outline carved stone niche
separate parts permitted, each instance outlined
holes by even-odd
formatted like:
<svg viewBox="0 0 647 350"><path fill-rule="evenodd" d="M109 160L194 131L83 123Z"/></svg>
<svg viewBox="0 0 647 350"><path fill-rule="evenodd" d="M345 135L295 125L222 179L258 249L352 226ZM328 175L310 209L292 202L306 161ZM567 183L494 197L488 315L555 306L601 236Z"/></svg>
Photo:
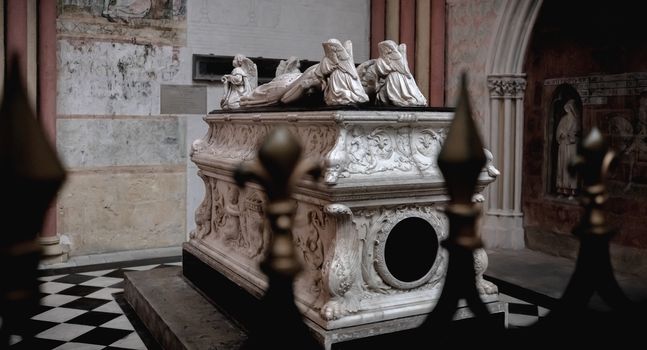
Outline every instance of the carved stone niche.
<svg viewBox="0 0 647 350"><path fill-rule="evenodd" d="M582 100L576 89L570 84L560 84L553 93L548 112L548 156L547 172L548 176L547 185L547 193L567 198L575 196L578 186L578 180L577 175L571 175L568 170L568 164L577 154L577 149L582 133Z"/></svg>
<svg viewBox="0 0 647 350"><path fill-rule="evenodd" d="M190 254L256 296L261 296L267 280L257 267L270 238L263 211L266 196L254 183L243 189L237 188L231 176L236 164L254 157L260 143L271 129L278 125L288 126L300 140L306 156L324 157L329 163L323 184L301 181L294 194L298 207L293 233L304 267L295 283L296 301L312 327L325 331L419 316L419 324L438 298L447 264L446 252L438 244L448 235L448 222L441 208L447 200L445 184L435 162L454 113L446 110L418 109L414 111L346 109L342 110L251 112L243 111L212 114L205 117L210 129L205 136L193 143L191 159L199 168L198 174L205 182L205 197L195 214L197 227L184 247L185 254ZM497 301L496 287L479 279L485 302ZM484 169L476 186L479 193L494 179ZM484 272L487 259L483 251L476 254L479 274ZM399 329L411 328L417 324L397 321ZM344 339L361 336L357 333Z"/></svg>

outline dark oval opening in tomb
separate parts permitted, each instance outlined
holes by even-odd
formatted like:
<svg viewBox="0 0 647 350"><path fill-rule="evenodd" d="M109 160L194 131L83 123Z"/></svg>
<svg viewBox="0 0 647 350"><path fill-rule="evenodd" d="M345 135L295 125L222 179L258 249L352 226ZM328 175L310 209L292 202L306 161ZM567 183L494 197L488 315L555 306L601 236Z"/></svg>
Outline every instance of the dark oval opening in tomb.
<svg viewBox="0 0 647 350"><path fill-rule="evenodd" d="M411 282L419 280L427 274L433 266L436 256L438 248L438 241L436 233L431 224L422 218L406 218L395 225L388 236L385 246L384 257L386 266L391 275L397 279L404 282Z"/></svg>

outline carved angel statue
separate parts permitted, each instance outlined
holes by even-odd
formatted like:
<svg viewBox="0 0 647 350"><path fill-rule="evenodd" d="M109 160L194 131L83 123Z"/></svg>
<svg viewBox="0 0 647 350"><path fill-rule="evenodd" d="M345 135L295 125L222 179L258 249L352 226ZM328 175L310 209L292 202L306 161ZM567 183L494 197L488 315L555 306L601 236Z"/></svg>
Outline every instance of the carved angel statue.
<svg viewBox="0 0 647 350"><path fill-rule="evenodd" d="M288 60L282 60L276 70L275 77L273 80L256 88L248 95L241 97L240 106L245 107L257 107L270 106L278 104L290 86L303 75L299 70L300 64L298 57L291 56Z"/></svg>
<svg viewBox="0 0 647 350"><path fill-rule="evenodd" d="M303 74L287 72L290 67L290 60L286 61L285 68L280 66L277 70L277 74L283 70L283 74L279 75L269 83L259 87L249 95L241 98L240 106L247 107L272 106L281 103L290 105L297 102L307 94L317 91L324 91L324 100L327 105L342 105L366 103L369 99L364 90L353 62L352 44L349 39L343 46L338 39L331 39L321 44L324 48L325 55L321 62L308 68Z"/></svg>
<svg viewBox="0 0 647 350"><path fill-rule="evenodd" d="M574 100L570 99L565 103L564 108L565 113L558 124L556 132L556 138L558 146L557 162L556 187L558 193L568 196L574 195L577 188L577 178L571 175L568 171L568 165L577 155L577 146L579 142L579 135L580 129L578 119L579 117Z"/></svg>
<svg viewBox="0 0 647 350"><path fill-rule="evenodd" d="M224 95L221 101L221 109L235 109L240 107L240 99L245 96L249 95L257 86L257 67L252 61L243 55L239 54L234 57L233 64L234 68L231 73L223 76L221 80L224 85Z"/></svg>
<svg viewBox="0 0 647 350"><path fill-rule="evenodd" d="M378 104L386 105L407 106L425 106L427 103L426 99L420 91L409 69L406 57L406 44L397 45L393 40L387 40L379 43L378 46L380 56L372 66L372 69L379 78L379 82L377 88L377 95L376 99Z"/></svg>
<svg viewBox="0 0 647 350"><path fill-rule="evenodd" d="M301 73L300 68L300 62L298 58L294 56L290 56L287 60L281 60L276 70L275 77L278 77L284 74L295 73Z"/></svg>
<svg viewBox="0 0 647 350"><path fill-rule="evenodd" d="M344 105L362 103L366 103L369 99L363 88L354 64L352 48L352 42L348 40L342 45L340 41L336 39L330 39L323 43L324 51L325 55L315 71L315 75L323 82L324 100L327 105Z"/></svg>

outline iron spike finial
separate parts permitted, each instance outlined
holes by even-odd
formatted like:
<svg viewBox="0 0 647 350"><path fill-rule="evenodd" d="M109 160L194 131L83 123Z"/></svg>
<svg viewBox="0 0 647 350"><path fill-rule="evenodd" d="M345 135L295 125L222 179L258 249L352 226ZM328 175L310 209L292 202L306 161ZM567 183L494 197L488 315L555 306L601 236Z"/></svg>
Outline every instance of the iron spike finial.
<svg viewBox="0 0 647 350"><path fill-rule="evenodd" d="M296 208L296 203L290 198L295 184L305 175L308 174L315 178L319 178L322 172L321 163L308 159L301 159L302 149L297 139L287 128L277 127L271 131L264 141L259 150L257 159L250 162L242 163L234 173L234 177L239 186L244 186L247 181L256 181L264 187L268 197L268 201L266 213L273 233L273 239L262 267L267 273L276 273L294 276L301 270L301 264L297 258L295 248L292 241L292 230Z"/></svg>
<svg viewBox="0 0 647 350"><path fill-rule="evenodd" d="M483 145L477 128L472 116L467 87L467 78L465 72L461 77L461 86L454 117L447 136L438 157L438 165L444 177L451 201L446 211L451 220L455 219L450 224L450 240L467 248L474 249L481 247L482 243L474 227L474 222L479 214L479 209L473 205L472 200L479 175L486 162L486 156L483 150Z"/></svg>
<svg viewBox="0 0 647 350"><path fill-rule="evenodd" d="M583 194L582 203L585 209L585 213L583 217L580 225L575 231L576 235L585 232L604 235L612 232L607 226L605 214L602 208L608 197L605 184L604 182L609 169L615 157L615 153L609 149L601 133L597 127L593 127L581 144L580 153L571 164L571 173L579 172L582 178L583 186Z"/></svg>
<svg viewBox="0 0 647 350"><path fill-rule="evenodd" d="M453 121L438 157L438 165L445 179L449 193L454 203L470 204L479 175L486 162L486 156L483 150L483 145L476 125L472 117L472 113L467 86L467 78L464 72L461 77L460 91Z"/></svg>
<svg viewBox="0 0 647 350"><path fill-rule="evenodd" d="M309 159L301 159L302 149L297 139L287 128L277 127L269 133L259 150L257 160L241 164L235 172L234 177L239 186L244 186L247 181L256 181L264 187L268 198L265 212L272 231L272 238L264 259L261 263L260 268L268 277L268 287L263 297L257 318L252 326L250 337L242 349L292 348L297 349L320 349L319 345L303 322L301 314L295 304L293 288L294 279L303 266L298 258L293 240L292 231L297 206L291 195L296 184L306 173L318 180L322 172L322 163Z"/></svg>
<svg viewBox="0 0 647 350"><path fill-rule="evenodd" d="M462 74L460 92L453 121L438 157L438 165L444 177L450 199L445 211L449 221L449 236L442 243L449 253L445 283L437 304L425 322L420 328L424 332L432 328L442 334L448 331L458 304L461 298L465 299L470 309L481 321L490 314L479 295L475 282L474 251L483 246L481 239L476 230L476 222L480 214L480 207L471 202L479 175L486 162L486 157L477 128L472 118L465 73Z"/></svg>
<svg viewBox="0 0 647 350"><path fill-rule="evenodd" d="M572 311L585 308L594 292L598 292L602 299L610 306L617 309L630 310L633 304L625 295L615 278L611 261L609 245L611 238L616 231L607 224L604 206L608 196L605 184L606 175L615 157L614 152L610 151L601 133L597 128L593 127L581 144L579 154L572 162L569 170L580 173L583 184L581 204L585 208L580 224L574 228L573 234L580 238L580 247L577 259L576 268L560 301L561 307Z"/></svg>
<svg viewBox="0 0 647 350"><path fill-rule="evenodd" d="M0 349L8 346L6 336L11 329L16 330L28 320L28 314L38 306L39 296L38 284L36 279L38 262L41 257L41 247L38 241L38 233L41 229L47 210L66 177L65 170L56 153L55 149L39 124L30 105L27 92L21 79L19 61L15 55L8 61L2 100L0 107L0 163L2 167L0 178L3 188L3 200L11 205L6 206L0 214L0 221L8 228L0 236L0 272L5 280L1 288L0 299Z"/></svg>

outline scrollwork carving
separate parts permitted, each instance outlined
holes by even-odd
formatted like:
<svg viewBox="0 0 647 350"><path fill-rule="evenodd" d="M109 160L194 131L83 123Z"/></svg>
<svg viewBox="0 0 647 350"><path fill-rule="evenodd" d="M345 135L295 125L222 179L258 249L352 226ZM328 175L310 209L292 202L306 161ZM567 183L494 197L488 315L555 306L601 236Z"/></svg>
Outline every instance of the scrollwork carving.
<svg viewBox="0 0 647 350"><path fill-rule="evenodd" d="M361 310L359 300L363 298L371 298L375 296L401 293L404 289L419 288L432 288L443 278L446 268L446 253L439 249L434 263L427 276L415 285L397 287L387 283L375 267L385 260L376 247L384 241L393 227L404 218L413 217L422 218L431 224L440 240L448 235L447 219L431 205L403 205L395 207L386 207L359 209L352 213L348 207L340 204L326 206L325 212L335 217L337 224L337 236L331 246L335 249L328 252L322 270L330 292L331 298L320 310L322 317L328 320L336 319Z"/></svg>
<svg viewBox="0 0 647 350"><path fill-rule="evenodd" d="M310 300L314 300L313 307L321 307L323 303L323 281L321 272L324 261L324 244L322 238L328 229L329 224L327 215L325 215L322 207L311 207L306 210L305 218L305 222L300 230L295 230L293 234L296 247L300 251L302 259L304 263L304 268L299 279L298 288L299 291L308 295Z"/></svg>
<svg viewBox="0 0 647 350"><path fill-rule="evenodd" d="M419 218L425 220L433 227L434 231L439 230L444 230L443 223L438 214L433 212L428 212L429 215L420 215L417 211L405 210L396 210L395 215L391 216L387 222L377 232L375 244L375 269L383 280L392 287L403 290L416 288L430 282L433 276L437 274L438 267L442 259L440 251L437 251L434 259L434 263L426 274L417 280L408 282L402 281L393 276L388 268L385 256L385 248L387 240L393 229L398 223L405 219L412 218ZM432 283L438 282L435 279Z"/></svg>
<svg viewBox="0 0 647 350"><path fill-rule="evenodd" d="M396 224L404 219L412 217L422 218L431 224L439 240L444 239L448 233L448 225L446 217L437 212L433 205L427 206L405 205L391 208L382 207L378 210L374 209L365 209L357 211L354 222L358 232L358 236L363 238L363 249L362 270L365 286L367 290L379 293L390 293L392 287L400 289L409 289L425 285L430 286L435 285L444 275L446 261L443 250L438 251L434 264L427 275L414 283L405 283L389 279L386 284L383 271L387 271L383 253L384 244L391 230Z"/></svg>
<svg viewBox="0 0 647 350"><path fill-rule="evenodd" d="M526 79L522 77L506 76L490 76L487 81L489 92L490 90L490 96L494 98L522 98L525 92L526 86Z"/></svg>
<svg viewBox="0 0 647 350"><path fill-rule="evenodd" d="M352 213L349 208L341 204L333 204L325 207L325 212L335 218L337 235L329 247L334 247L326 253L325 261L322 267L322 273L331 298L323 306L320 311L321 316L327 320L336 319L359 310L359 301L361 289L359 282L360 274L360 246L352 226Z"/></svg>
<svg viewBox="0 0 647 350"><path fill-rule="evenodd" d="M333 160L328 170L327 182L334 183L338 179L366 175L385 174L420 176L435 176L439 174L435 160L446 134L446 129L429 127L425 128L417 127L413 128L407 125L398 127L384 126L372 128L361 126L352 126L345 130L331 154Z"/></svg>
<svg viewBox="0 0 647 350"><path fill-rule="evenodd" d="M202 171L198 171L197 175L203 180L205 188L205 195L200 205L196 208L195 217L196 227L190 234L190 238L194 239L197 238L202 238L209 234L211 229L211 217L212 195L210 190L211 188L211 178L207 177Z"/></svg>
<svg viewBox="0 0 647 350"><path fill-rule="evenodd" d="M484 279L483 275L487 268L488 264L488 257L486 251L483 249L476 249L473 254L474 254L474 267L476 275L476 284L479 294L484 294L489 295L498 293L498 287L494 284Z"/></svg>
<svg viewBox="0 0 647 350"><path fill-rule="evenodd" d="M273 126L262 123L247 124L241 123L231 123L220 121L209 121L210 130L208 134L212 141L208 142L204 139L195 140L192 147L192 156L200 153L204 153L214 159L239 160L249 160L254 158L259 145ZM332 125L310 125L306 124L293 127L291 131L297 136L304 148L304 156L309 157L315 155L327 154L333 147L336 140L336 131Z"/></svg>
<svg viewBox="0 0 647 350"><path fill-rule="evenodd" d="M242 218L243 223L241 229L244 253L248 258L260 258L266 244L270 238L270 233L265 221L264 209L264 202L259 192L251 189L247 189L243 205L244 214Z"/></svg>

